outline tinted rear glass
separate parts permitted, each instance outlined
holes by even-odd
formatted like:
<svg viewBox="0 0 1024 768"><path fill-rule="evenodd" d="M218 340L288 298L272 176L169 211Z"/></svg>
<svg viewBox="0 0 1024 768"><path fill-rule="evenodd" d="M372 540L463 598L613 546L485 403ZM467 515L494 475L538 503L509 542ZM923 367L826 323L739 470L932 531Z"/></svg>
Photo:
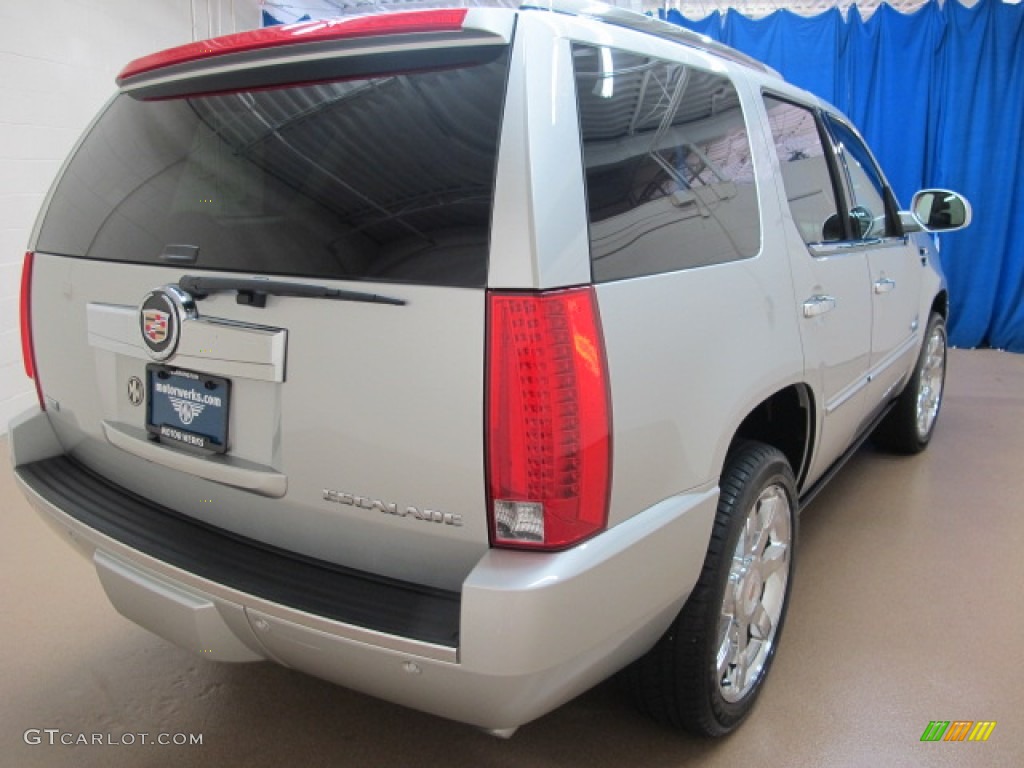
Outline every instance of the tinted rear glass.
<svg viewBox="0 0 1024 768"><path fill-rule="evenodd" d="M181 246L199 247L195 268L259 273L465 286L484 286L499 129L507 67L507 48L488 52L488 62L448 70L393 74L338 82L148 102L121 95L112 103L77 152L53 196L36 247L41 251L71 256L140 263L161 263L161 254Z"/></svg>
<svg viewBox="0 0 1024 768"><path fill-rule="evenodd" d="M585 170L593 278L600 282L708 266L753 257L760 250L760 222L751 149L737 91L726 76L627 51L575 44L573 51Z"/></svg>

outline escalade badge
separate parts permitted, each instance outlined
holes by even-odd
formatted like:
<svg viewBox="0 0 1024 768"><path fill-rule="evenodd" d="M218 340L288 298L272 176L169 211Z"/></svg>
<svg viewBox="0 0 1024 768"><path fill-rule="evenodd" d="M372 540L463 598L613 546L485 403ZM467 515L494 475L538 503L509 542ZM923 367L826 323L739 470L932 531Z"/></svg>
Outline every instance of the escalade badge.
<svg viewBox="0 0 1024 768"><path fill-rule="evenodd" d="M463 519L461 514L438 511L409 505L404 506L372 498L329 489L323 489L323 499L332 502L372 512L378 512L395 516L459 527L463 526Z"/></svg>
<svg viewBox="0 0 1024 768"><path fill-rule="evenodd" d="M166 360L174 354L177 348L183 323L188 320L198 317L193 299L190 295L175 285L166 285L147 294L139 308L139 319L141 335L150 357L158 361Z"/></svg>

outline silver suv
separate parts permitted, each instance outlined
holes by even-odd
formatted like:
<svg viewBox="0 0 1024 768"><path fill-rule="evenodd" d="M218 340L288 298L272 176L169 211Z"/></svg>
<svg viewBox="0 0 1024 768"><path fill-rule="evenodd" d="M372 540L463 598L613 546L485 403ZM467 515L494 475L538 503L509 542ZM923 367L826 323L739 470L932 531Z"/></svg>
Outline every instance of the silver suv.
<svg viewBox="0 0 1024 768"><path fill-rule="evenodd" d="M269 659L358 690L506 735L623 668L642 707L660 720L713 736L731 731L752 708L780 639L792 579L798 512L867 434L902 452L920 451L932 434L942 395L949 302L930 231L967 226L971 208L954 192L927 189L903 212L860 136L842 115L745 56L668 24L619 10L559 1L547 8L417 10L254 31L158 53L127 65L115 96L75 148L44 205L25 259L21 312L25 358L40 404L10 425L15 476L36 510L93 562L104 590L122 615L205 658L238 662Z"/></svg>

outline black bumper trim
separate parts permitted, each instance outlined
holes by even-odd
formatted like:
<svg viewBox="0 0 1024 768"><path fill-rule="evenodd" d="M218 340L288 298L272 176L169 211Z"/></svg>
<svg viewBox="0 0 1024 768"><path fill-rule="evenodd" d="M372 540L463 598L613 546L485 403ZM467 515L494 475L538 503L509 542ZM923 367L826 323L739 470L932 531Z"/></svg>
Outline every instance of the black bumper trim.
<svg viewBox="0 0 1024 768"><path fill-rule="evenodd" d="M146 499L103 478L67 456L59 456L16 467L15 473L42 498L84 525L146 555L205 579L262 599L328 619L387 634L453 648L458 648L460 594L368 574L284 550L199 522Z"/></svg>

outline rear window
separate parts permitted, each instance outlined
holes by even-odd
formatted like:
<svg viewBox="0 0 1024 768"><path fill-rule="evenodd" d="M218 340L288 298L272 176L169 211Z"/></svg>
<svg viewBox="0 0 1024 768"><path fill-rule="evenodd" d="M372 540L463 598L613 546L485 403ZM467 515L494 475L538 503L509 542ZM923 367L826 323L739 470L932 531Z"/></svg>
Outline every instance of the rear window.
<svg viewBox="0 0 1024 768"><path fill-rule="evenodd" d="M55 191L40 232L37 250L69 256L136 263L164 263L163 254L197 255L190 268L302 276L460 286L484 286L500 120L509 54L504 47L489 54L486 62L440 71L405 72L310 85L145 102L123 94L114 100L79 148Z"/></svg>

